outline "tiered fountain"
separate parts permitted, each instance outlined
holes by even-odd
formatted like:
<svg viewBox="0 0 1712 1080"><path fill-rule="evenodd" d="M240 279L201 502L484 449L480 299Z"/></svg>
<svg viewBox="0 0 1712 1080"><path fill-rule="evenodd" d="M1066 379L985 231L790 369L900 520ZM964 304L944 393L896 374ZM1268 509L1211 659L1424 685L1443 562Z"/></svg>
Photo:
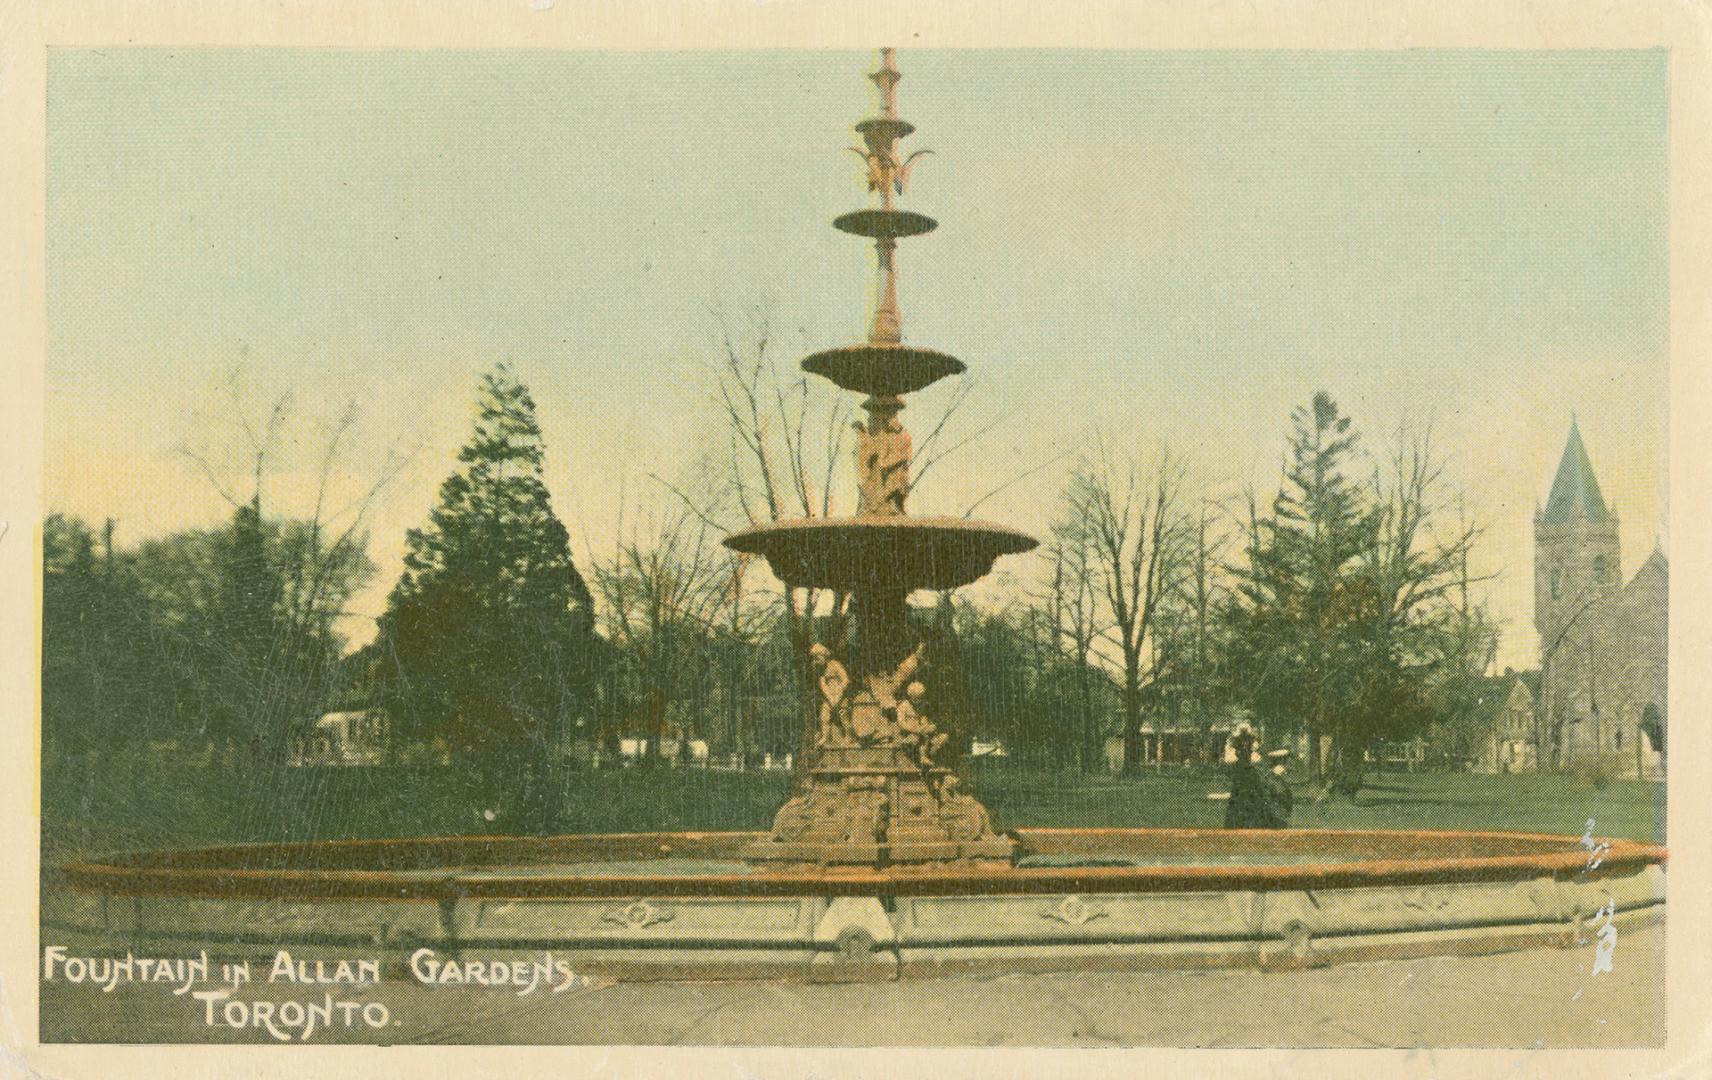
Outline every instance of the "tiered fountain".
<svg viewBox="0 0 1712 1080"><path fill-rule="evenodd" d="M833 978L1102 966L1293 966L1449 951L1485 951L1586 942L1596 912L1628 925L1662 915L1664 849L1638 843L1510 833L1096 828L994 831L984 810L941 762L945 737L928 713L926 650L910 628L906 599L913 589L948 589L980 579L1001 555L1029 550L1032 539L998 525L906 516L911 442L899 419L903 396L963 369L954 357L903 344L897 302L896 242L932 230L932 219L894 207L911 169L897 145L913 129L895 114L896 67L888 49L876 74L882 114L859 124L869 185L881 205L837 218L836 227L876 242L882 289L868 342L807 357L803 367L867 398L857 451L858 513L846 520L780 521L729 537L730 547L764 556L781 581L850 595L856 632L846 655L816 650L819 715L802 787L778 813L770 833L654 833L541 838L480 836L258 845L138 853L71 865L42 899L44 940L124 951L206 948L219 955L259 954L287 944L295 957L381 955L397 970L422 948L446 955L568 954L577 970L634 978Z"/></svg>
<svg viewBox="0 0 1712 1080"><path fill-rule="evenodd" d="M760 526L727 538L730 548L766 557L776 576L788 585L848 593L856 632L847 658L816 646L815 662L820 718L813 746L805 747L807 786L778 812L770 837L747 852L752 859L877 865L958 860L1011 860L1015 841L994 833L985 811L939 760L947 738L924 712L927 644L916 639L907 617L907 596L916 589L946 590L971 583L987 573L998 556L1031 550L1035 540L1002 526L957 519L908 517L912 443L900 419L904 396L965 369L958 359L932 350L904 345L897 296L897 240L929 232L937 225L931 218L894 207L895 197L905 193L916 153L902 159L898 143L915 129L895 112L899 72L888 48L872 78L881 90L882 114L858 123L870 192L878 192L880 206L837 217L835 228L874 240L881 279L880 299L866 343L813 354L801 366L841 387L865 395L866 424L857 424L858 511L853 518L783 521Z"/></svg>

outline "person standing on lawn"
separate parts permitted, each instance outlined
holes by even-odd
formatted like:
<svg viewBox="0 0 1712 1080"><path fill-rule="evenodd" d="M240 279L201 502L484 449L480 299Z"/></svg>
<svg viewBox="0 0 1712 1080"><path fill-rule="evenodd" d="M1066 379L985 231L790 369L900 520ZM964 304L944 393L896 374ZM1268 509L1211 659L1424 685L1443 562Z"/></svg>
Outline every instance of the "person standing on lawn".
<svg viewBox="0 0 1712 1080"><path fill-rule="evenodd" d="M1289 827L1293 804L1292 792L1286 779L1287 766L1290 755L1289 748L1279 748L1266 755L1272 766L1262 781L1261 809L1263 821L1261 827L1272 829L1284 829Z"/></svg>
<svg viewBox="0 0 1712 1080"><path fill-rule="evenodd" d="M1252 828L1263 827L1265 792L1263 781L1257 767L1260 761L1257 736L1251 726L1244 722L1235 729L1227 743L1223 757L1230 783L1224 826L1228 829Z"/></svg>

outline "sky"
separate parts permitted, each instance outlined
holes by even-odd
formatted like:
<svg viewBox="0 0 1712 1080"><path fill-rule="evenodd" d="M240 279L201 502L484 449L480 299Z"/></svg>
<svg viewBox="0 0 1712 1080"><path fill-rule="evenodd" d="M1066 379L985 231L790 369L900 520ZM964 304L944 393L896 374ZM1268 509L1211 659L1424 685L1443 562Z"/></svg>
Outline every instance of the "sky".
<svg viewBox="0 0 1712 1080"><path fill-rule="evenodd" d="M765 311L783 359L861 339L873 296L872 248L829 227L832 217L867 204L850 125L874 110L873 53L54 49L49 55L46 261L48 310L47 497L50 509L117 522L120 543L218 522L230 509L178 446L197 448L229 487L242 481L243 449L228 382L253 418L286 391L293 409L263 488L279 513L307 512L326 424L353 400L361 415L333 489L355 498L393 447L411 448L410 465L373 507L370 550L380 569L346 632L365 641L400 568L405 530L422 522L469 429L478 373L506 359L535 392L547 441L549 486L583 568L612 549L622 516L705 452L718 425L707 372L722 326ZM1532 664L1532 524L1575 416L1608 504L1619 514L1625 575L1666 543L1667 67L1666 52L902 51L899 113L918 127L904 149L928 148L900 205L936 217L939 231L904 242L899 258L905 339L962 357L973 393L953 423L976 438L924 478L911 510L959 512L975 494L1006 484L979 515L1042 535L1069 466L1096 435L1136 456L1170 448L1189 462L1195 491L1216 498L1275 486L1292 408L1327 389L1379 454L1400 425L1428 425L1482 534L1474 567L1503 632L1498 665ZM956 391L950 380L913 398L904 418L921 428Z"/></svg>

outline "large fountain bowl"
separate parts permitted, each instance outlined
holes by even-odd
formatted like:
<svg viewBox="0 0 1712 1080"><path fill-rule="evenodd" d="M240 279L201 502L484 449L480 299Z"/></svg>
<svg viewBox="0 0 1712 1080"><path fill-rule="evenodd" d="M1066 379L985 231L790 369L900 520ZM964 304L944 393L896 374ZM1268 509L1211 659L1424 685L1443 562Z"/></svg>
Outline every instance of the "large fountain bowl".
<svg viewBox="0 0 1712 1080"><path fill-rule="evenodd" d="M797 519L757 526L729 536L724 542L734 550L765 556L775 575L787 584L844 590L888 588L947 590L971 583L990 572L998 556L1025 552L1037 546L1033 538L1002 525L949 517L910 517L898 515L832 519Z"/></svg>

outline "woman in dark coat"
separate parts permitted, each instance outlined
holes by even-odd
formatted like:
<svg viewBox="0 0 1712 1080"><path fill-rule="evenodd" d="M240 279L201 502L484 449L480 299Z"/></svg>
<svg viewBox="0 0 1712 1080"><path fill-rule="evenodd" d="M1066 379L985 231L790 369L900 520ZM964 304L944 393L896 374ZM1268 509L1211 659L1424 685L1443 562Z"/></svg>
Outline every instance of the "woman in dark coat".
<svg viewBox="0 0 1712 1080"><path fill-rule="evenodd" d="M1268 757L1272 767L1262 780L1262 800L1263 822L1261 827L1273 829L1284 829L1289 827L1293 803L1293 796L1285 777L1290 752L1287 748L1271 751Z"/></svg>
<svg viewBox="0 0 1712 1080"><path fill-rule="evenodd" d="M1257 767L1259 760L1256 736L1252 729L1243 723L1234 731L1227 745L1224 757L1231 788L1223 826L1228 829L1238 829L1264 827L1265 801L1264 783Z"/></svg>

